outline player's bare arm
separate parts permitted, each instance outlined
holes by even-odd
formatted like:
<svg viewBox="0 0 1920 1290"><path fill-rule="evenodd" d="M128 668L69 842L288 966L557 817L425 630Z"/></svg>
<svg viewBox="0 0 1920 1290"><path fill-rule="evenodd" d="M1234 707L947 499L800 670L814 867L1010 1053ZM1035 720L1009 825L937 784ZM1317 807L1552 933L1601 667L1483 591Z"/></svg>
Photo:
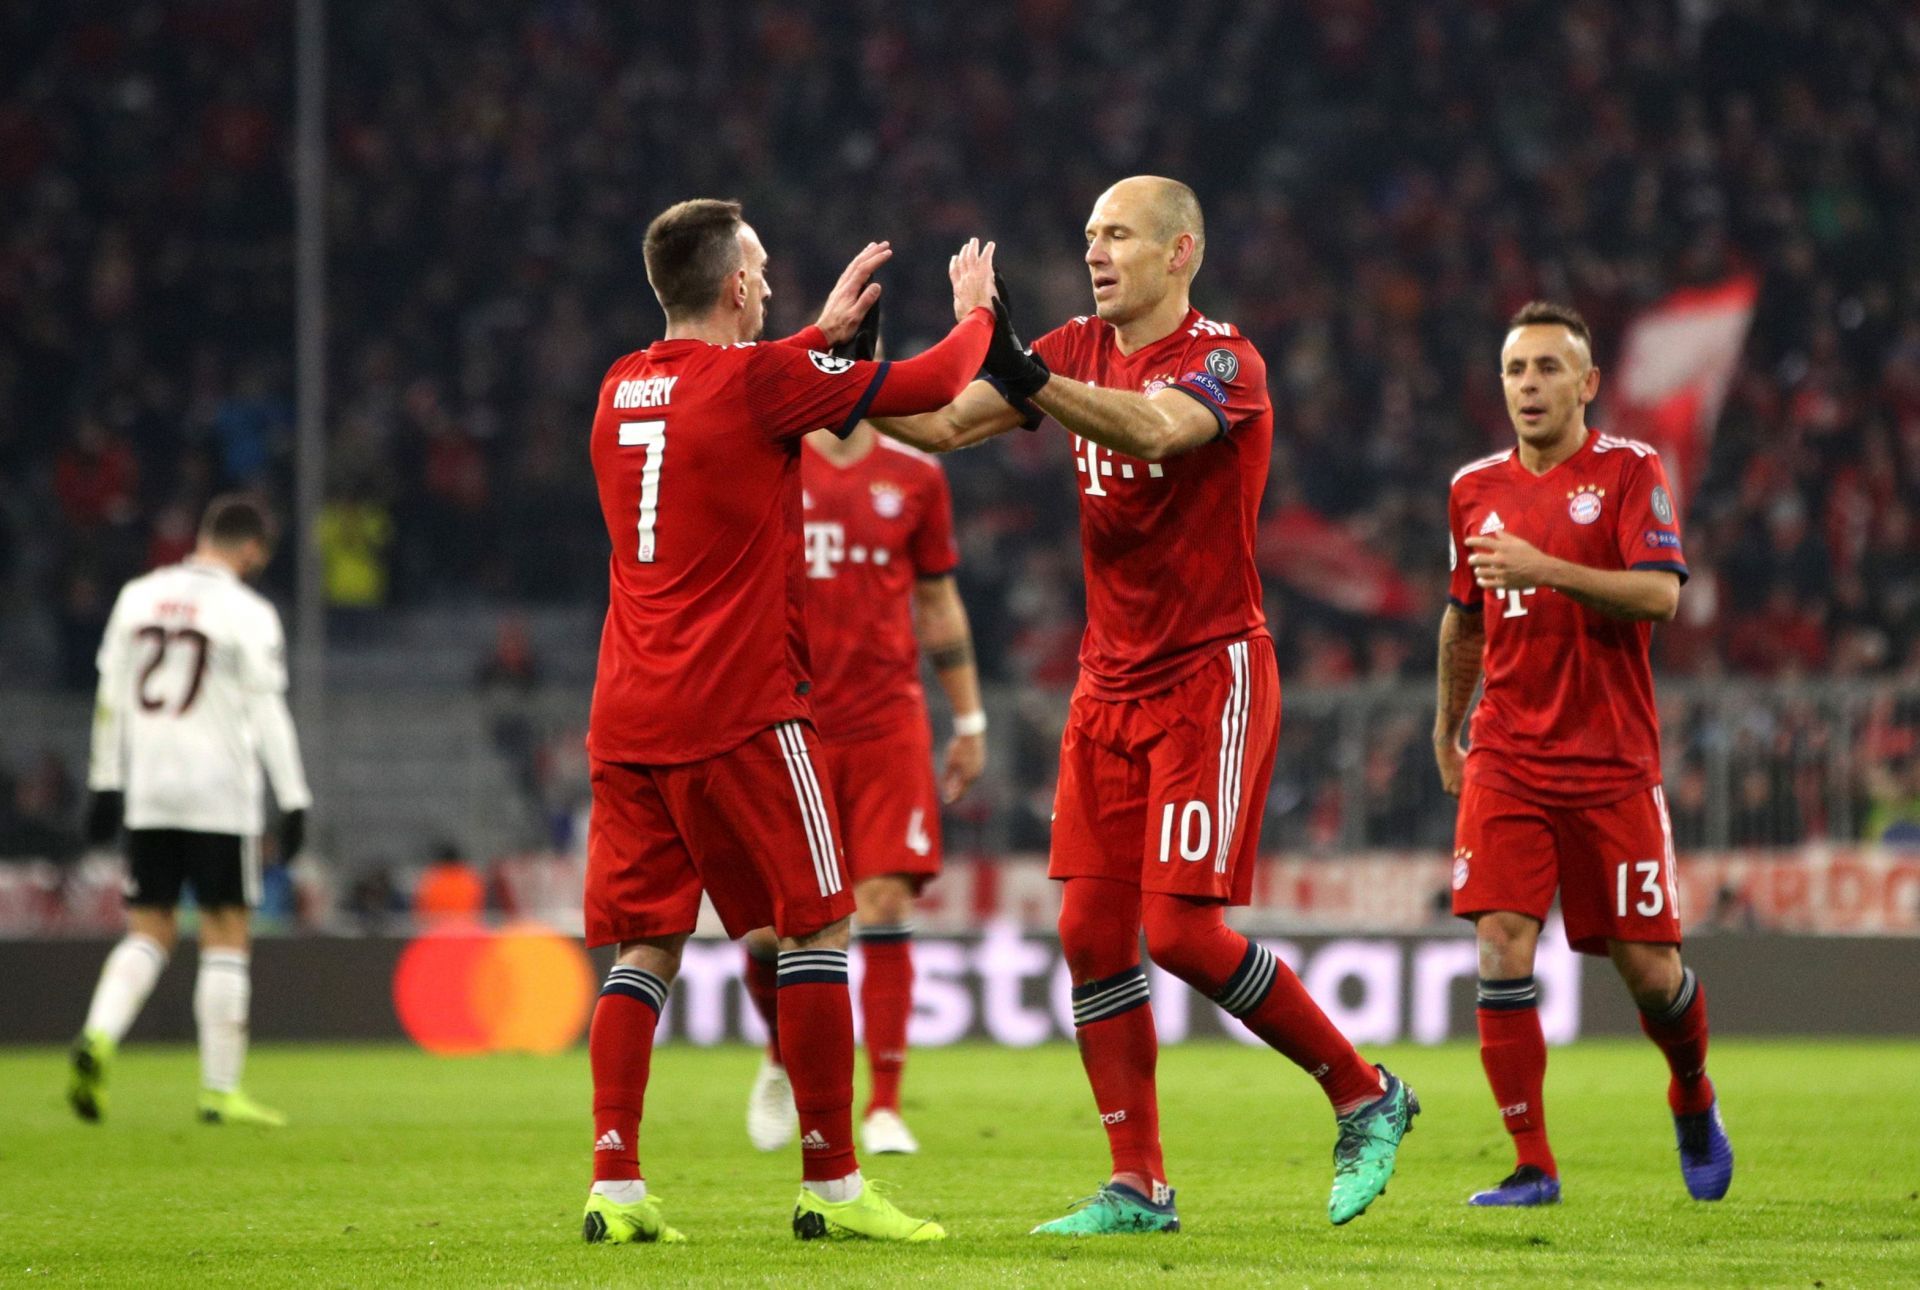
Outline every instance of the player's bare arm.
<svg viewBox="0 0 1920 1290"><path fill-rule="evenodd" d="M1016 428L1024 422L1021 413L1010 405L986 381L974 381L947 407L918 416L894 418L869 417L870 421L883 433L896 440L932 453L946 453L981 443Z"/></svg>
<svg viewBox="0 0 1920 1290"><path fill-rule="evenodd" d="M981 773L986 762L984 716L968 618L954 576L921 579L914 588L913 607L915 630L922 655L929 661L954 715L955 730L944 756L941 777L941 799L949 804L960 799Z"/></svg>
<svg viewBox="0 0 1920 1290"><path fill-rule="evenodd" d="M1177 389L1166 389L1149 396L1130 391L1105 389L1069 380L1051 379L1032 398L1033 403L1071 431L1102 446L1151 462L1166 460L1202 446L1220 434L1220 420L1196 398Z"/></svg>
<svg viewBox="0 0 1920 1290"><path fill-rule="evenodd" d="M1586 607L1612 617L1636 621L1670 621L1677 611L1680 586L1680 576L1668 570L1607 570L1579 564L1548 555L1513 533L1504 532L1467 538L1468 562L1480 587L1498 591L1544 587L1555 590Z"/></svg>
<svg viewBox="0 0 1920 1290"><path fill-rule="evenodd" d="M1451 795L1460 795L1466 759L1460 737L1471 702L1483 674L1484 626L1482 615L1450 605L1444 612L1439 633L1434 748L1443 788Z"/></svg>

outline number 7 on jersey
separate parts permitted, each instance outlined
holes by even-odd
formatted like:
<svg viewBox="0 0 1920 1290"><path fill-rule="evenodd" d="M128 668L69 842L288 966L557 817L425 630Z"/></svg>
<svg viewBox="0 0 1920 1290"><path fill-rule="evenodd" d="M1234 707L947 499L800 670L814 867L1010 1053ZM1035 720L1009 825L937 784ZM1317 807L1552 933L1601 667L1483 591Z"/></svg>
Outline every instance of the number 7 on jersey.
<svg viewBox="0 0 1920 1290"><path fill-rule="evenodd" d="M623 447L639 446L644 450L640 485L637 558L639 562L655 562L655 531L659 486L665 447L666 423L664 419L642 421L621 423L618 428L618 444Z"/></svg>

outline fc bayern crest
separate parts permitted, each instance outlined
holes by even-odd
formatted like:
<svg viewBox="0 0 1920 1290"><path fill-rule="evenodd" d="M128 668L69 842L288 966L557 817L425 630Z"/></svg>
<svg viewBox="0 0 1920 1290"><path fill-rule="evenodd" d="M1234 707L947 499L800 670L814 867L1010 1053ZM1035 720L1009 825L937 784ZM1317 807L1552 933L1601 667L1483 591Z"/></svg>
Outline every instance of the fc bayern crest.
<svg viewBox="0 0 1920 1290"><path fill-rule="evenodd" d="M1600 516L1602 509L1601 495L1597 492L1584 488L1572 494L1569 504L1569 516L1575 523L1586 525L1594 523Z"/></svg>
<svg viewBox="0 0 1920 1290"><path fill-rule="evenodd" d="M904 497L901 491L890 484L877 483L872 486L870 491L874 510L882 519L898 519L904 510Z"/></svg>
<svg viewBox="0 0 1920 1290"><path fill-rule="evenodd" d="M1464 888L1469 878L1469 853L1457 854L1453 862L1451 879L1453 889L1457 891Z"/></svg>
<svg viewBox="0 0 1920 1290"><path fill-rule="evenodd" d="M1216 348L1208 353L1205 360L1206 371L1223 382L1230 382L1237 376L1239 365L1237 357L1229 348Z"/></svg>

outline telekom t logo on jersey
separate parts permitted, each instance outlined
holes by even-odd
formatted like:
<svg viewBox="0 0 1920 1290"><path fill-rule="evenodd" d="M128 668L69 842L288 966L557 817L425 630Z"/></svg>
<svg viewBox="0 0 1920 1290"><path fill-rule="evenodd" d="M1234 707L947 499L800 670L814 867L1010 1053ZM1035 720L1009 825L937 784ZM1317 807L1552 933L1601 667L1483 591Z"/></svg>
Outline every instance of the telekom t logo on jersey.
<svg viewBox="0 0 1920 1290"><path fill-rule="evenodd" d="M1084 492L1089 496L1107 496L1109 491L1105 481L1115 478L1116 470L1115 452L1076 435L1074 438L1077 470L1086 477ZM1131 461L1119 461L1117 465L1119 479L1133 480L1139 472ZM1164 467L1156 462L1145 466L1146 477L1154 479L1164 478Z"/></svg>
<svg viewBox="0 0 1920 1290"><path fill-rule="evenodd" d="M830 579L836 576L837 567L843 563L887 565L893 556L885 547L869 548L861 544L847 545L844 525L836 522L809 521L804 524L803 547L809 578Z"/></svg>

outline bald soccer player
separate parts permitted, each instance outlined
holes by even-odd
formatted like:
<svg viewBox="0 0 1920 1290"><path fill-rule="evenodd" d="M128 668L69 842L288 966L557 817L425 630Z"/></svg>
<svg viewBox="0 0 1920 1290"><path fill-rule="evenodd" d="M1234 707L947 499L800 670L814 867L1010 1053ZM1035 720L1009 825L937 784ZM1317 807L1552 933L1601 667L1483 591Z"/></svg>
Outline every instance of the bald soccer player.
<svg viewBox="0 0 1920 1290"><path fill-rule="evenodd" d="M1054 329L1025 350L1004 326L989 347L985 378L937 413L875 421L883 431L926 450L950 451L1050 416L1074 435L1089 618L1060 759L1049 874L1064 884L1059 930L1072 978L1077 1039L1112 1154L1112 1177L1075 1211L1035 1229L1041 1235L1093 1235L1177 1231L1179 1220L1161 1156L1155 1077L1157 1041L1139 945L1143 928L1152 960L1211 998L1322 1085L1338 1121L1330 1220L1340 1225L1359 1215L1384 1189L1419 1101L1402 1081L1362 1059L1281 961L1224 924L1224 909L1248 902L1277 737L1281 692L1253 554L1256 523L1271 451L1272 419L1262 356L1232 325L1204 317L1188 299L1207 244L1199 201L1185 184L1153 176L1120 181L1099 197L1085 229L1094 311Z"/></svg>

